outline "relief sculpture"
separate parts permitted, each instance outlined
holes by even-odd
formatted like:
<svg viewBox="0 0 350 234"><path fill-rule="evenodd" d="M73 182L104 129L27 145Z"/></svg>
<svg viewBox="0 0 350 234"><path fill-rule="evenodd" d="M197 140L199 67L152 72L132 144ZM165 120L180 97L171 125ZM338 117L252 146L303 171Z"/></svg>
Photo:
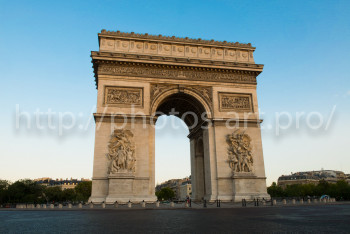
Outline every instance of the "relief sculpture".
<svg viewBox="0 0 350 234"><path fill-rule="evenodd" d="M135 164L136 160L135 155L135 146L133 140L133 133L129 130L124 130L116 129L112 135L109 142L108 149L107 157L110 161L109 170L109 174L113 174L123 172L121 173L135 172Z"/></svg>
<svg viewBox="0 0 350 234"><path fill-rule="evenodd" d="M220 112L221 111L236 111L253 112L252 103L250 94L245 94L225 93L219 93Z"/></svg>
<svg viewBox="0 0 350 234"><path fill-rule="evenodd" d="M229 165L232 170L233 173L242 172L252 172L253 166L252 148L250 144L251 142L251 138L244 132L238 129L231 134L227 134L227 142L229 146L228 149L228 161Z"/></svg>
<svg viewBox="0 0 350 234"><path fill-rule="evenodd" d="M142 106L142 88L134 88L114 87L106 87L105 94L105 104L125 104Z"/></svg>

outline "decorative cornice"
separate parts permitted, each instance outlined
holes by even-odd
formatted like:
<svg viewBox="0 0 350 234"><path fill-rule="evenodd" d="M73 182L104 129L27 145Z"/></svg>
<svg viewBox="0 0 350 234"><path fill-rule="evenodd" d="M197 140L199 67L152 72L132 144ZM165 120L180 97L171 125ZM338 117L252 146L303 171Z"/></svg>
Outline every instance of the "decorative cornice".
<svg viewBox="0 0 350 234"><path fill-rule="evenodd" d="M95 60L102 60L100 59L111 60L120 59L124 61L132 60L132 61L136 60L140 62L145 61L149 61L162 63L183 64L191 65L195 66L202 65L214 67L222 67L248 69L257 70L261 72L264 66L265 65L259 64L244 63L236 62L219 61L202 59L190 58L180 58L164 56L154 55L142 55L126 53L106 52L91 51L91 57Z"/></svg>
<svg viewBox="0 0 350 234"><path fill-rule="evenodd" d="M126 32L114 31L108 31L104 29L99 34L99 36L114 36L126 38L144 39L151 40L160 40L170 42L191 43L206 45L225 46L225 47L244 48L255 49L255 47L252 47L250 43L228 42L226 41L204 40L200 38L194 39L186 37L184 38L172 36L164 36L160 34L158 35L149 35L148 33L142 34L132 32L130 33Z"/></svg>

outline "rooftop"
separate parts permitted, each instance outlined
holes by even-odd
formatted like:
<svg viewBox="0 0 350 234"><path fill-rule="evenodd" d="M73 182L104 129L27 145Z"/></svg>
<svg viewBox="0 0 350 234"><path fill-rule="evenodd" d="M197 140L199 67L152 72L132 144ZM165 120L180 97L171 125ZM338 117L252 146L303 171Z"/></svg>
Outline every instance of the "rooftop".
<svg viewBox="0 0 350 234"><path fill-rule="evenodd" d="M189 43L193 43L207 45L224 46L229 47L233 47L250 48L255 49L255 47L252 47L251 43L228 42L226 41L217 41L212 39L210 40L206 40L199 38L195 39L186 37L185 38L173 36L164 36L160 34L158 35L151 35L147 33L143 34L131 32L109 31L103 29L99 35L100 36L115 36L129 38L145 39L150 40L159 40L173 42Z"/></svg>

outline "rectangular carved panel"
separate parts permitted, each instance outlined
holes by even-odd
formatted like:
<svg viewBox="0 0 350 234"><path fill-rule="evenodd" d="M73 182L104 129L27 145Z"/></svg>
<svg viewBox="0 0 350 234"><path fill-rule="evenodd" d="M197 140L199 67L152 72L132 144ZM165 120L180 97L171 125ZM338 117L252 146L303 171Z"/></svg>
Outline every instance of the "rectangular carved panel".
<svg viewBox="0 0 350 234"><path fill-rule="evenodd" d="M105 88L104 99L104 105L129 106L142 107L143 105L143 88L123 87L110 86L106 86Z"/></svg>
<svg viewBox="0 0 350 234"><path fill-rule="evenodd" d="M252 94L234 93L221 93L220 91L219 96L219 107L220 111L227 111L248 112L253 112Z"/></svg>

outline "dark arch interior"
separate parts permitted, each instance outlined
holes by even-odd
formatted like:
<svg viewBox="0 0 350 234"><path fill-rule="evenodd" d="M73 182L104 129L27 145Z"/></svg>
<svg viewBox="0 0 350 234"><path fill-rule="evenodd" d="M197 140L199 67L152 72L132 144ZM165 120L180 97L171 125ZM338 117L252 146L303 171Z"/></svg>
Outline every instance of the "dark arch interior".
<svg viewBox="0 0 350 234"><path fill-rule="evenodd" d="M174 115L182 119L190 129L194 128L205 121L206 116L206 112L204 107L198 100L190 95L183 93L177 93L169 96L162 101L159 105L156 111L157 111L156 115L159 116L164 114L169 115Z"/></svg>

